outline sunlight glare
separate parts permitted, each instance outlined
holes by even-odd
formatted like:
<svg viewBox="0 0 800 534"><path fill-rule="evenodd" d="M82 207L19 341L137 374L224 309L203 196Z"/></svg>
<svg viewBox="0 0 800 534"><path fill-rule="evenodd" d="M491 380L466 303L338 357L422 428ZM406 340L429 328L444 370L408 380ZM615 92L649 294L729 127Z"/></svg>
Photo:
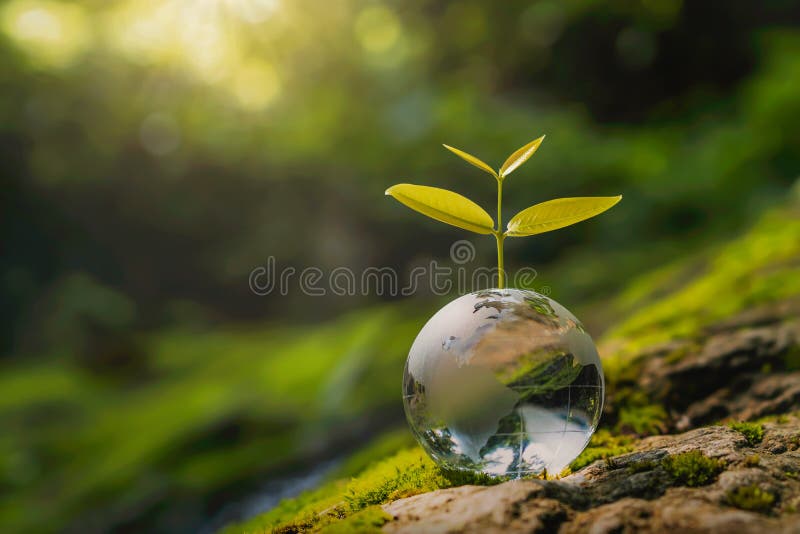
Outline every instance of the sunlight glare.
<svg viewBox="0 0 800 534"><path fill-rule="evenodd" d="M9 3L2 8L2 29L17 45L34 58L46 64L59 67L67 66L88 48L90 39L89 30L84 13L79 6L55 2L17 0Z"/></svg>
<svg viewBox="0 0 800 534"><path fill-rule="evenodd" d="M279 78L274 64L265 58L250 58L240 35L241 25L263 21L273 14L278 5L277 0L172 0L157 2L153 0L140 0L125 3L113 10L107 36L113 47L134 61L147 65L183 68L199 80L219 87L232 95L241 106L250 110L262 109L272 102L280 92Z"/></svg>

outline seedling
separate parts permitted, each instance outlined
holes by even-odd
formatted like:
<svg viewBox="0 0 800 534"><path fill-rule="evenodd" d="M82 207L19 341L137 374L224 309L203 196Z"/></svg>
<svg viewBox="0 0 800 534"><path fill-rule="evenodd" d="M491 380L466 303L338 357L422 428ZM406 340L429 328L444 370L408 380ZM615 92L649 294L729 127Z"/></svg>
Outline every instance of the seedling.
<svg viewBox="0 0 800 534"><path fill-rule="evenodd" d="M621 195L609 197L583 197L561 198L539 203L523 210L510 219L504 231L502 223L502 206L503 184L506 178L530 158L538 149L545 137L541 136L512 153L497 172L477 157L445 144L444 147L464 160L494 177L497 184L497 207L496 224L488 212L469 199L455 192L435 187L402 183L390 187L386 193L410 208L436 220L479 234L494 235L497 245L498 281L500 290L505 287L503 244L506 237L524 237L563 228L595 216L609 209L621 200Z"/></svg>

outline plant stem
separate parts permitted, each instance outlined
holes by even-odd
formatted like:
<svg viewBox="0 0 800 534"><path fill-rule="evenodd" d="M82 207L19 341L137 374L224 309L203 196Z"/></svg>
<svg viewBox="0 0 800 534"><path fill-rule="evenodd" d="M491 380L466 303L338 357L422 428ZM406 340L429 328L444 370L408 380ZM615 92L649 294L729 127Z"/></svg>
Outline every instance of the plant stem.
<svg viewBox="0 0 800 534"><path fill-rule="evenodd" d="M498 283L499 289L505 289L505 282L504 261L503 252L504 236L502 228L502 178L498 178L497 181L498 185L497 202L497 228L495 233L495 237L497 242L498 272Z"/></svg>

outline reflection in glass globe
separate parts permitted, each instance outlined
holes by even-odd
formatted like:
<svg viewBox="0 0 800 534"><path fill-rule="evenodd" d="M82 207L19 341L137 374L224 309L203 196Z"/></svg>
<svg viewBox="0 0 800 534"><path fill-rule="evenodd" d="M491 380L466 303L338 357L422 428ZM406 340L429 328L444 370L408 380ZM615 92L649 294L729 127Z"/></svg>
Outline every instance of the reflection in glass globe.
<svg viewBox="0 0 800 534"><path fill-rule="evenodd" d="M510 289L494 289L467 294L451 302L435 314L422 329L411 348L406 364L403 384L406 415L415 436L432 458L444 467L480 471L491 475L517 477L545 472L558 475L583 450L597 425L603 405L604 382L601 364L594 343L579 321L557 302L533 291Z"/></svg>

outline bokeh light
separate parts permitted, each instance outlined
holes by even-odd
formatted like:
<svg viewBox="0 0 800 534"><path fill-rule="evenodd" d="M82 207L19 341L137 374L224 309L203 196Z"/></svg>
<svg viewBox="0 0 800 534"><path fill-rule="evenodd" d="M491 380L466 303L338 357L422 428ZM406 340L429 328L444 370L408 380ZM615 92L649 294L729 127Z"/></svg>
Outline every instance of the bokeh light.
<svg viewBox="0 0 800 534"><path fill-rule="evenodd" d="M2 30L36 61L48 65L59 67L67 66L79 57L90 46L92 38L84 12L79 6L62 2L53 2L29 0L15 0L2 7Z"/></svg>

